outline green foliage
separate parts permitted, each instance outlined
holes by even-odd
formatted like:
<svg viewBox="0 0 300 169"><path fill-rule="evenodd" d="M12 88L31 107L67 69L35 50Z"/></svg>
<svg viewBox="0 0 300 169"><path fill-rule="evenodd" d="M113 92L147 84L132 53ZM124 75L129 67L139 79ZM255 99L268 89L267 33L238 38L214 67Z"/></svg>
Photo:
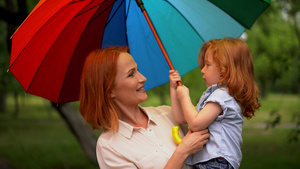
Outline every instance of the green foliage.
<svg viewBox="0 0 300 169"><path fill-rule="evenodd" d="M299 140L300 132L300 113L299 111L294 113L293 112L293 116L291 121L295 123L296 123L296 128L292 129L290 132L288 137L289 139L288 138L289 143L296 142L300 141Z"/></svg>
<svg viewBox="0 0 300 169"><path fill-rule="evenodd" d="M9 55L7 51L6 44L6 24L4 22L0 21L0 57L1 55L0 60L0 91L3 91L7 85L9 81L6 71L8 68L9 59Z"/></svg>
<svg viewBox="0 0 300 169"><path fill-rule="evenodd" d="M292 0L287 2L281 3L281 1L273 0L270 7L265 12L256 22L251 30L247 30L246 32L248 36L247 42L252 52L253 56L257 81L261 91L264 97L267 90L272 91L290 93L298 93L299 89L300 77L299 73L300 69L300 60L298 59L300 56L299 48L300 36L298 36L300 29L300 25L293 21L297 14L300 15L300 7L298 2ZM290 5L292 8L286 7Z"/></svg>
<svg viewBox="0 0 300 169"><path fill-rule="evenodd" d="M278 112L278 110L271 110L270 112L270 116L271 118L267 121L267 125L266 128L269 129L267 128L272 128L279 124L281 121L281 117Z"/></svg>
<svg viewBox="0 0 300 169"><path fill-rule="evenodd" d="M28 9L27 10L29 14L32 10L40 0L27 0Z"/></svg>

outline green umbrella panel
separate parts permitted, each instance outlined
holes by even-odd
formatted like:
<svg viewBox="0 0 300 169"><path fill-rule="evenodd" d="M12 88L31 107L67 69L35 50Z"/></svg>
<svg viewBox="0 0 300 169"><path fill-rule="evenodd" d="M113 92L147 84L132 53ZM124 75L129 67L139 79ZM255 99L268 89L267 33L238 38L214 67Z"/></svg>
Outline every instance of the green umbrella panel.
<svg viewBox="0 0 300 169"><path fill-rule="evenodd" d="M209 0L210 2L214 4L227 13L232 17L236 19L239 23L245 27L245 28L250 29L259 16L263 13L263 11L267 9L270 4L270 0L221 0Z"/></svg>

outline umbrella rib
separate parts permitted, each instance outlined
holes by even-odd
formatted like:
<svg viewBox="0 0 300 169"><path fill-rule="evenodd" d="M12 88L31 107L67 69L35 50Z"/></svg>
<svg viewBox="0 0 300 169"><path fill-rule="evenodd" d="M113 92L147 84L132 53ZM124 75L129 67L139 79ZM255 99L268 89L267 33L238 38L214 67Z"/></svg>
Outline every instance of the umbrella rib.
<svg viewBox="0 0 300 169"><path fill-rule="evenodd" d="M105 11L109 9L110 9L111 6L113 6L113 2L112 4L108 6L100 13L94 17L93 16L93 20L92 18L88 23L88 24L92 22L97 18L103 14L104 12Z"/></svg>
<svg viewBox="0 0 300 169"><path fill-rule="evenodd" d="M129 0L128 7L127 5L127 10L126 11L128 12L124 15L125 19L125 23L127 20L129 11L131 2L131 0ZM129 43L127 33L125 33L126 38L126 42L129 47L129 45ZM125 32L127 32L127 27L125 24ZM125 3L125 7L126 9L126 4ZM129 48L129 52L130 52L130 48Z"/></svg>
<svg viewBox="0 0 300 169"><path fill-rule="evenodd" d="M172 7L173 5L173 8L177 11L178 11L179 14L188 22L191 27L192 28L193 28L196 33L197 33L200 38L204 40L204 39L194 27L184 15L182 15L182 13L171 3L167 1L165 2L169 3Z"/></svg>
<svg viewBox="0 0 300 169"><path fill-rule="evenodd" d="M76 1L71 2L68 4L72 4L77 3L85 0L78 0Z"/></svg>
<svg viewBox="0 0 300 169"><path fill-rule="evenodd" d="M95 8L103 4L104 3L100 3L96 5L92 7L91 6L88 10L87 8L86 10L79 13L74 17L76 17L81 15L89 11L90 10Z"/></svg>
<svg viewBox="0 0 300 169"><path fill-rule="evenodd" d="M108 25L112 19L113 17L117 12L120 8L124 2L123 0L121 4L120 2L120 4L117 8L109 19L108 21L107 19L106 25ZM109 8L111 6L110 4ZM100 15L99 13L98 17ZM112 5L113 5L113 4L112 3Z"/></svg>
<svg viewBox="0 0 300 169"><path fill-rule="evenodd" d="M29 91L34 80L37 75L45 60L49 52L49 50L46 55L43 59L37 70L36 72L35 70L35 73L27 89L27 93Z"/></svg>
<svg viewBox="0 0 300 169"><path fill-rule="evenodd" d="M104 9L101 13L93 17L95 19L90 20L87 25L95 20L97 17L101 16L101 14L105 13L103 12L110 8L113 4L113 3L109 5L108 6L108 7ZM73 59L73 57L71 57L70 62L69 62L67 67L66 74L67 76L70 66L71 62ZM61 98L62 94L62 91L63 90L60 90L58 99L57 101L59 102ZM101 6L100 5L104 3L101 3L97 5L92 7L93 8L89 8L89 10L94 8L97 7L101 8ZM63 89L64 83L65 85L66 78L64 78L61 88L61 89ZM89 11L87 10L81 13L76 15L77 16L78 16L84 13L85 12ZM74 50L72 55L74 54L75 50Z"/></svg>
<svg viewBox="0 0 300 169"><path fill-rule="evenodd" d="M127 7L126 19L128 15L131 2L131 0L129 0L128 9Z"/></svg>
<svg viewBox="0 0 300 169"><path fill-rule="evenodd" d="M23 54L23 52L26 47L27 46L28 46L29 43L26 44L26 45L22 50L16 58L10 65L8 70L11 68L18 59L21 54L22 52ZM80 15L86 12L91 9L95 8L97 6L101 5L103 2L93 7L91 7L91 8L87 10L82 12L82 13L76 15L75 17ZM70 4L74 4L85 0L78 0L76 1L68 3ZM27 90L29 90L31 84L30 84Z"/></svg>
<svg viewBox="0 0 300 169"><path fill-rule="evenodd" d="M124 15L125 19L124 18L125 22L125 32L128 32L127 31L127 26L126 25L129 11L129 5L130 7L131 0L129 0L129 4L127 9L127 13ZM125 33L126 38L126 42L128 46L129 46L128 36L127 33ZM126 9L126 3L124 8ZM129 52L130 52L130 48L129 48Z"/></svg>
<svg viewBox="0 0 300 169"><path fill-rule="evenodd" d="M42 61L34 75L32 79L36 79L35 78L37 75L45 60L49 53L50 50L51 52L51 48L54 46L50 46L52 47L50 48L45 56ZM32 80L29 85L27 89L27 91L29 91L34 80ZM76 2L72 2L68 4L70 4L77 3L81 1L82 1L84 0L79 0ZM61 93L60 91L59 97L57 101L59 102L61 94ZM98 6L97 4L95 7ZM22 51L23 53L24 48ZM75 15L78 16L78 15L79 14ZM60 36L59 34L58 38ZM18 58L20 56L19 54ZM92 9L91 7L90 9Z"/></svg>

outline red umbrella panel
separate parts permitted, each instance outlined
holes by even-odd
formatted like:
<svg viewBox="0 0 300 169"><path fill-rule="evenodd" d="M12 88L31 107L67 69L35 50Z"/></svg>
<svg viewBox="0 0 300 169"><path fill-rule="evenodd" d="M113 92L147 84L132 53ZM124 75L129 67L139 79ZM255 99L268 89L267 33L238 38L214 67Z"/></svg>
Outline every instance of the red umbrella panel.
<svg viewBox="0 0 300 169"><path fill-rule="evenodd" d="M92 49L100 48L102 34L93 32L97 29L103 32L107 20L102 18L107 18L110 11L106 8L111 8L113 1L106 1L101 3L98 1L79 1L72 3L65 1L55 1L47 0L36 11L31 14L31 17L26 20L13 36L11 57L10 70L18 80L25 90L29 93L37 94L57 103L78 100L79 84L74 81L79 82L81 71L85 57ZM34 29L21 29L26 27L31 27ZM32 45L30 44L38 41L40 43ZM97 5L104 10L98 10ZM100 14L103 17L95 17ZM76 46L84 46L80 48L76 48ZM23 53L27 57L21 57ZM89 21L95 19L94 23ZM18 46L13 44L17 42ZM17 71L21 69L23 71Z"/></svg>

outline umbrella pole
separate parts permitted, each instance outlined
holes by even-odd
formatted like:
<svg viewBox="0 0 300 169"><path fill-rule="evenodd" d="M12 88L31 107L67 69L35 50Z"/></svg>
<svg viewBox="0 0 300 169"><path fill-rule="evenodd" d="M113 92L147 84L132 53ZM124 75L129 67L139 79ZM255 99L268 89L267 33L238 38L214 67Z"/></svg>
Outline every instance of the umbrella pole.
<svg viewBox="0 0 300 169"><path fill-rule="evenodd" d="M140 8L145 17L154 36L163 54L171 70L175 70L173 65L170 59L169 58L167 53L157 33L147 13L143 5L143 4L142 0L136 0L136 2ZM181 85L181 82L178 82L178 85Z"/></svg>

